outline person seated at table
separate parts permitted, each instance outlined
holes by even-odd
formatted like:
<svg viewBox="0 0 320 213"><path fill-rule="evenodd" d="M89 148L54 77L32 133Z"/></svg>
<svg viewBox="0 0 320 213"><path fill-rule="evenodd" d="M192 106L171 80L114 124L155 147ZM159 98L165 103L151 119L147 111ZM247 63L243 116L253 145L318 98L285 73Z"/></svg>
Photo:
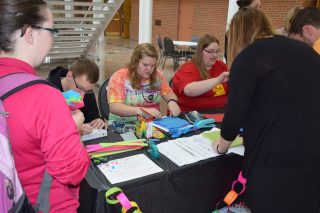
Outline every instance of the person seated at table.
<svg viewBox="0 0 320 213"><path fill-rule="evenodd" d="M62 67L57 67L50 71L49 75L48 80L56 86L60 91L65 92L69 90L73 90L78 92L84 95L84 107L80 108L83 113L85 117L85 123L81 126L80 130L81 134L87 134L91 133L93 129L100 129L106 127L105 121L101 119L97 105L96 98L93 89L99 78L99 69L97 65L93 62L87 59L78 59L71 65L69 69L66 69Z"/></svg>
<svg viewBox="0 0 320 213"><path fill-rule="evenodd" d="M295 39L299 40L306 43L307 44L312 47L320 54L320 9L313 7L307 7L298 11L296 15L292 21L289 31L289 37Z"/></svg>
<svg viewBox="0 0 320 213"><path fill-rule="evenodd" d="M185 112L197 110L205 110L215 108L222 108L226 106L227 95L228 87L227 83L229 74L227 65L221 61L219 59L221 52L218 39L213 36L214 35L204 34L199 41L193 59L182 65L181 68L177 71L172 80L172 86L173 90L178 97L178 103L182 112Z"/></svg>
<svg viewBox="0 0 320 213"><path fill-rule="evenodd" d="M142 43L135 47L128 66L117 71L111 76L107 89L107 96L110 109L109 122L116 121L123 121L127 122L136 120L136 115L141 113L141 109L143 109L156 118L160 118L161 114L159 110L159 105L162 97L167 103L170 115L177 116L180 114L180 109L177 103L177 98L176 96L170 87L162 72L158 71L156 68L158 57L158 51L152 44L146 43Z"/></svg>

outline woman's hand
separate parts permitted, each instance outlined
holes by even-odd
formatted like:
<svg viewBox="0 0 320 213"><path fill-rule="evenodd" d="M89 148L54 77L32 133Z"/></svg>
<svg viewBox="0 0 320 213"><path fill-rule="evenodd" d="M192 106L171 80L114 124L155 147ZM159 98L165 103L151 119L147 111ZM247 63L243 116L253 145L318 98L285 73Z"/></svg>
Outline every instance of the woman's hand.
<svg viewBox="0 0 320 213"><path fill-rule="evenodd" d="M155 108L143 108L144 112L145 111L152 116L158 119L160 119L162 116L160 112L160 111ZM137 112L137 114L142 115L143 113L140 108L139 108Z"/></svg>
<svg viewBox="0 0 320 213"><path fill-rule="evenodd" d="M80 130L81 135L86 135L91 133L94 128L88 123L84 123L86 124L82 124Z"/></svg>
<svg viewBox="0 0 320 213"><path fill-rule="evenodd" d="M171 116L175 116L175 117L179 115L181 111L179 105L174 101L169 101L168 104L168 109L170 113Z"/></svg>
<svg viewBox="0 0 320 213"><path fill-rule="evenodd" d="M223 138L220 136L219 140L213 142L212 144L213 150L219 154L223 154L227 153L231 143L232 143L232 141L228 141Z"/></svg>
<svg viewBox="0 0 320 213"><path fill-rule="evenodd" d="M230 72L224 71L226 72L222 72L217 78L218 78L220 83L224 83L228 82L229 78L229 76Z"/></svg>

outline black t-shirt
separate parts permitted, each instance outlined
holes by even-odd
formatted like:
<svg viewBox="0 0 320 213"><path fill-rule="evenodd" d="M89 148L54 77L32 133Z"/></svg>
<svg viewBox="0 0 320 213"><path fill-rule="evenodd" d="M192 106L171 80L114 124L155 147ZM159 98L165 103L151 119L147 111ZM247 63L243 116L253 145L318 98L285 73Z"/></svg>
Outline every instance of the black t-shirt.
<svg viewBox="0 0 320 213"><path fill-rule="evenodd" d="M238 133L240 128L244 127L245 166L256 164L278 167L292 167L306 165L313 162L320 161L320 156L318 152L320 148L319 138L320 128L320 56L309 46L301 42L281 36L275 36L271 38L262 39L252 44L242 51L234 60L230 72L228 103L222 126L221 135L227 140L233 140Z"/></svg>
<svg viewBox="0 0 320 213"><path fill-rule="evenodd" d="M95 119L100 118L101 118L99 112L96 100L95 94L91 93L93 94L85 94L84 99L84 107L80 108L80 109L84 115L85 119L84 123L88 123ZM61 82L61 78L67 77L66 76L68 71L69 70L62 67L56 67L55 69L51 70L49 74L48 81L49 81L55 85L62 93L63 91L63 90Z"/></svg>

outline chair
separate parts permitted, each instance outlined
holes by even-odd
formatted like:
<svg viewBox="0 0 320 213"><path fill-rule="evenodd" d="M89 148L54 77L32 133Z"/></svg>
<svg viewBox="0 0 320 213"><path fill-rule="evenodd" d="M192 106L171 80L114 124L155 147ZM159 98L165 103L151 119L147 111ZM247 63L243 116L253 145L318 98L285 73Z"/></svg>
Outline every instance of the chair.
<svg viewBox="0 0 320 213"><path fill-rule="evenodd" d="M164 55L164 51L163 42L159 34L157 34L157 41L160 53L160 56L158 64L161 64L162 59L163 61Z"/></svg>
<svg viewBox="0 0 320 213"><path fill-rule="evenodd" d="M186 52L186 60L188 60L192 58L194 54L197 47L195 46L191 46L193 47L190 47L189 51ZM192 36L191 41L192 42L197 42L197 44L200 38L199 36L196 35Z"/></svg>
<svg viewBox="0 0 320 213"><path fill-rule="evenodd" d="M200 38L199 36L195 35L193 37L192 35L191 41L194 42L198 42Z"/></svg>
<svg viewBox="0 0 320 213"><path fill-rule="evenodd" d="M163 69L167 58L171 58L173 59L174 67L174 72L179 65L179 60L183 59L184 61L185 59L185 58L182 53L183 52L177 51L176 52L172 39L168 37L165 37L163 41L164 51L164 61L162 65L162 69Z"/></svg>
<svg viewBox="0 0 320 213"><path fill-rule="evenodd" d="M104 81L104 82L101 86L99 90L98 98L98 102L100 111L101 114L104 119L108 120L110 111L109 106L107 99L107 92L106 88L108 84L109 80L110 79L108 79Z"/></svg>

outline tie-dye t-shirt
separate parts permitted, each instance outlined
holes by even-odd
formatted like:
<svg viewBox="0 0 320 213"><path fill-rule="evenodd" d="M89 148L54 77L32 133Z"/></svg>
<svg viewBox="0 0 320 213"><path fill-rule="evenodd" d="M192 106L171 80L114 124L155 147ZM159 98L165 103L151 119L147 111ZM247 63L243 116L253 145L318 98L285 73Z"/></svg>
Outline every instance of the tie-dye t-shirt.
<svg viewBox="0 0 320 213"><path fill-rule="evenodd" d="M156 89L152 89L150 84L143 85L142 89L133 89L129 77L129 73L127 68L123 68L115 72L110 79L107 89L108 95L108 103L124 103L129 106L139 106L149 108L155 108L159 109L159 105L162 97L172 92L173 92L170 87L162 72L157 71ZM136 120L136 116L123 117L110 113L109 118L109 123L115 120L128 122Z"/></svg>

